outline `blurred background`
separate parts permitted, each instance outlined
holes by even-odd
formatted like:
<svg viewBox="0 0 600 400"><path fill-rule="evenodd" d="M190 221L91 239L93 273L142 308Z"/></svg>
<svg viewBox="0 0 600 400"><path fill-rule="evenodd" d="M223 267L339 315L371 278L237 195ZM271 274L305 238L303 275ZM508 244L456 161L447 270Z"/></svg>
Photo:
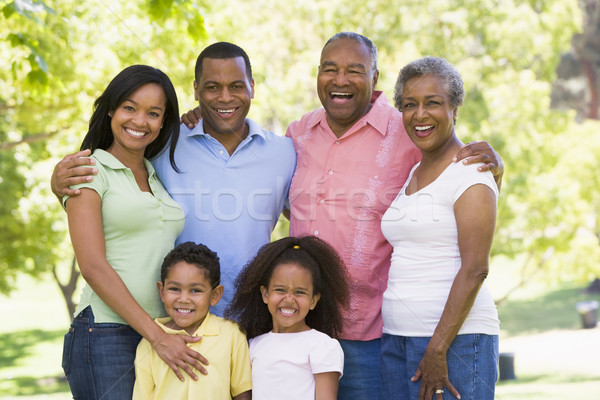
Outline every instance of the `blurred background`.
<svg viewBox="0 0 600 400"><path fill-rule="evenodd" d="M250 55L256 86L249 117L281 135L291 121L320 106L316 92L316 74L321 48L327 39L338 31L354 31L370 37L379 48L379 87L391 100L396 77L402 65L424 55L444 56L464 75L466 101L459 111L457 134L464 141L487 140L503 158L505 169L488 283L496 299L502 322L501 351L514 355L515 378L499 381L497 399L556 399L592 397L600 391L600 329L586 326L576 303L600 299L600 202L600 0L324 0L276 1L133 0L125 2L104 0L0 0L0 287L0 398L69 399L68 388L60 367L62 340L82 284L67 233L66 215L48 188L52 168L63 156L77 150L87 129L93 102L113 76L129 64L148 64L167 72L176 87L182 112L197 106L193 94L193 74L196 57L205 46L219 40L238 43ZM284 220L277 227L273 237L288 235Z"/></svg>

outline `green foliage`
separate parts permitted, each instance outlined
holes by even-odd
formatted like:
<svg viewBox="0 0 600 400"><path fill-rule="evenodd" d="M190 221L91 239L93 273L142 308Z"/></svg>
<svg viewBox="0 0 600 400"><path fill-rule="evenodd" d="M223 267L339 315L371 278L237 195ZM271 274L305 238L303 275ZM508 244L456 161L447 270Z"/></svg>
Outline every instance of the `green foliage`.
<svg viewBox="0 0 600 400"><path fill-rule="evenodd" d="M252 60L256 92L250 116L267 128L282 134L290 122L320 105L314 88L321 47L336 31L356 31L372 38L379 48L380 89L391 99L398 70L410 60L425 55L446 56L462 72L468 97L459 112L457 132L463 141L488 140L503 157L506 170L499 204L498 225L492 254L513 257L524 252L532 265L543 265L548 279L573 278L586 279L599 273L600 200L597 175L600 144L598 124L575 125L572 114L549 109L550 89L561 52L569 51L571 37L580 28L582 19L577 0L458 0L450 2L431 0L343 0L288 2L273 0L230 0L225 6L206 1L178 0L140 0L129 2L110 2L67 0L0 0L0 222L0 291L7 291L16 273L23 271L36 275L70 259L63 212L48 190L48 177L56 161L79 147L94 99L117 72L130 63L153 64L167 73L176 85L182 112L196 105L192 94L193 68L198 52L208 44L223 39L243 46ZM281 223L275 236L285 235L287 223ZM552 251L550 261L543 262Z"/></svg>

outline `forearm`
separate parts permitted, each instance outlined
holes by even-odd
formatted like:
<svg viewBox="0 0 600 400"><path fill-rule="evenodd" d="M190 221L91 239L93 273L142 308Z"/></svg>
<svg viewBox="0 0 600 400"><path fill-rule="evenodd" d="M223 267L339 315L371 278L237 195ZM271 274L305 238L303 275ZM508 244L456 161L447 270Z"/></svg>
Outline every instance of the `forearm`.
<svg viewBox="0 0 600 400"><path fill-rule="evenodd" d="M143 308L139 305L126 286L120 277L108 263L104 260L96 265L89 265L89 271L84 276L92 289L107 306L116 313L141 335L148 340L151 344L155 344L157 340L165 334L163 330L158 326ZM86 269L85 265L81 271Z"/></svg>
<svg viewBox="0 0 600 400"><path fill-rule="evenodd" d="M428 351L432 351L436 353L445 355L449 347L460 330L472 307L485 278L485 274L468 272L466 268L462 267L459 271L453 282L451 289L439 322L434 331L433 336L428 347Z"/></svg>

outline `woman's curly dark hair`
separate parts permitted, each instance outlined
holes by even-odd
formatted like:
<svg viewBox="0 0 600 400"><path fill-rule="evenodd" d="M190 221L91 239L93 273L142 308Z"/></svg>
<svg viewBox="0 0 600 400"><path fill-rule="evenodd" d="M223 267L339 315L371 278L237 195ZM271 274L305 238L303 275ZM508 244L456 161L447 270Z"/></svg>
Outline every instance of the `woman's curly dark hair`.
<svg viewBox="0 0 600 400"><path fill-rule="evenodd" d="M267 306L263 301L260 286L268 287L271 276L276 266L286 263L296 264L310 271L313 279L314 294L320 294L320 299L314 309L309 312L305 320L308 326L335 338L339 337L342 329L342 322L341 308L347 308L349 300L348 278L345 266L335 249L319 238L312 236L303 237L288 237L264 245L257 254L240 273L235 282L235 293L232 301L225 311L225 317L237 321L244 329L249 339L273 330L272 318Z"/></svg>

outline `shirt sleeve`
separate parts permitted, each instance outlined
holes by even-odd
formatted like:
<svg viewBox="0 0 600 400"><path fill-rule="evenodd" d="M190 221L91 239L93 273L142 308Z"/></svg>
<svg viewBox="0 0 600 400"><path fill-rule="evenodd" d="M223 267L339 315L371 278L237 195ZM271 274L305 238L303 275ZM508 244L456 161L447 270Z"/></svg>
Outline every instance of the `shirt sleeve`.
<svg viewBox="0 0 600 400"><path fill-rule="evenodd" d="M135 367L135 372L136 378L134 386L132 400L145 400L154 398L155 383L152 374L152 349L150 344L146 339L142 339L136 350Z"/></svg>
<svg viewBox="0 0 600 400"><path fill-rule="evenodd" d="M86 182L79 184L70 186L71 189L79 189L86 188L91 189L97 192L102 199L108 187L107 180L107 173L102 164L97 160L96 161L97 174L93 176L93 180L90 182ZM62 199L62 204L65 208L67 199L71 196L64 196Z"/></svg>
<svg viewBox="0 0 600 400"><path fill-rule="evenodd" d="M327 337L319 341L318 345L314 346L309 353L310 364L313 374L329 372L339 372L341 378L343 373L344 355L341 346L337 340Z"/></svg>
<svg viewBox="0 0 600 400"><path fill-rule="evenodd" d="M232 337L232 355L230 384L232 398L242 393L252 389L252 377L248 343L246 335L241 332L237 326L233 326L230 328L234 330Z"/></svg>
<svg viewBox="0 0 600 400"><path fill-rule="evenodd" d="M487 185L495 194L497 200L499 192L493 176L491 172L481 172L477 170L478 167L485 164L480 163L468 165L465 165L461 163L456 163L452 171L454 184L452 195L452 202L454 203L461 197L464 192L472 186L479 184Z"/></svg>

